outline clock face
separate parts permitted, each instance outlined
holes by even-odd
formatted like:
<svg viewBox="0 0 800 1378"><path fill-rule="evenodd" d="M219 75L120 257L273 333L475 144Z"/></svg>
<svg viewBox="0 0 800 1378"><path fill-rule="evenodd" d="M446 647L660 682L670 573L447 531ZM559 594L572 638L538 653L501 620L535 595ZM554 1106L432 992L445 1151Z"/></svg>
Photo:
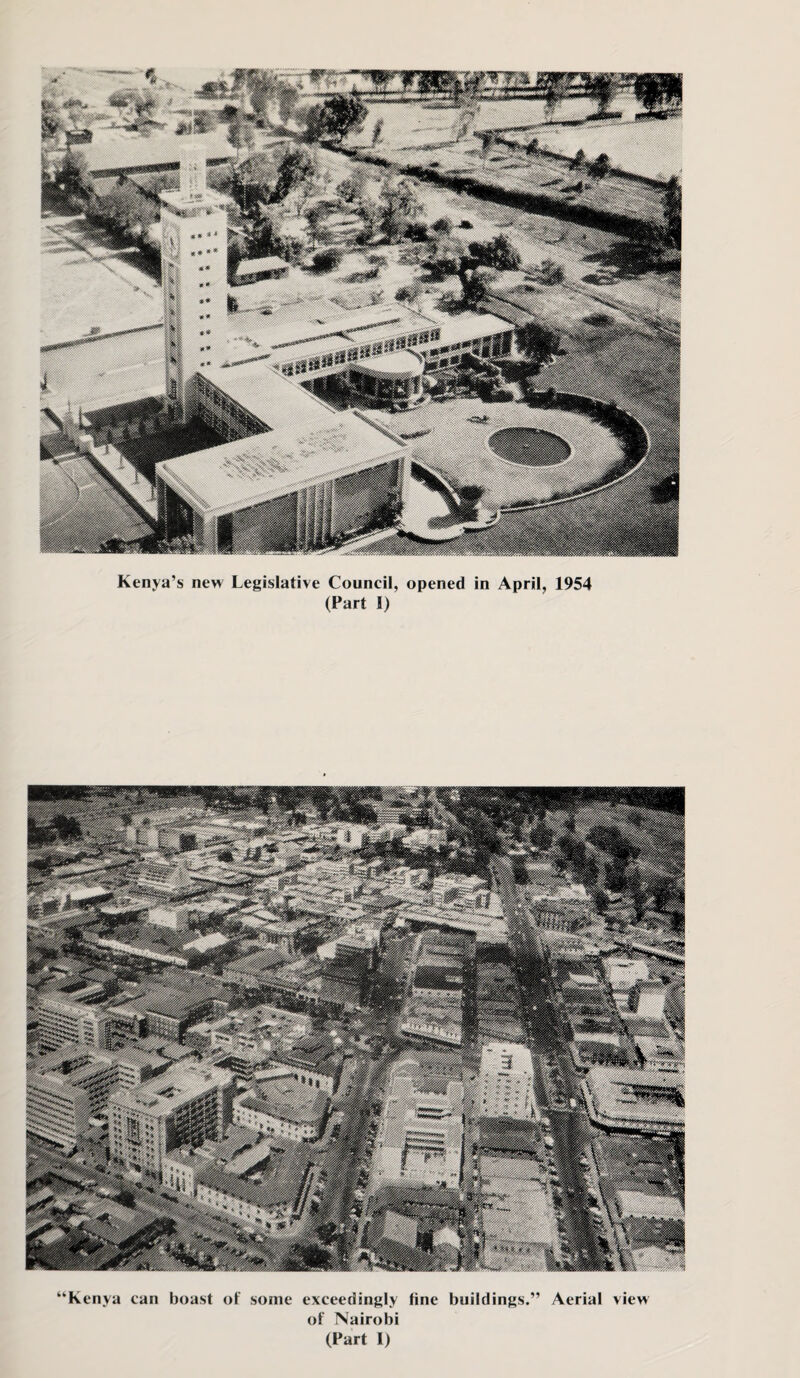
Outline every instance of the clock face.
<svg viewBox="0 0 800 1378"><path fill-rule="evenodd" d="M175 258L178 253L179 245L178 234L174 227L170 226L166 230L164 240L166 251L170 257Z"/></svg>

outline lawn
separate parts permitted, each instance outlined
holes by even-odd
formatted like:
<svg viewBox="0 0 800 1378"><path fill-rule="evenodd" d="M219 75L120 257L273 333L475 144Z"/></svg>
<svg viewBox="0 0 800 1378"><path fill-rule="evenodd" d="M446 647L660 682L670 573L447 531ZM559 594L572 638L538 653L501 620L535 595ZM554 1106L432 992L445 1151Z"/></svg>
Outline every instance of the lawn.
<svg viewBox="0 0 800 1378"><path fill-rule="evenodd" d="M620 444L606 428L590 418L562 410L533 408L524 402L485 403L468 398L429 403L423 410L414 413L412 421L395 427L401 433L430 427L429 434L409 440L412 455L448 479L459 491L465 484L480 484L484 489L487 508L495 508L530 502L547 502L553 498L600 484L624 456ZM492 452L487 443L490 434L504 427L535 427L564 439L572 450L565 462L546 468L510 463ZM475 416L489 416L487 424L474 421ZM371 413L380 421L380 413Z"/></svg>
<svg viewBox="0 0 800 1378"><path fill-rule="evenodd" d="M496 527L468 534L447 546L425 545L394 535L381 544L381 555L431 556L466 555L670 556L678 553L678 502L665 500L660 484L678 471L679 446L678 421L679 347L677 341L643 331L611 332L607 343L600 339L568 354L542 373L541 383L614 401L639 419L650 434L651 450L646 461L630 478L598 494L546 508L517 513L504 513Z"/></svg>
<svg viewBox="0 0 800 1378"><path fill-rule="evenodd" d="M41 340L45 345L89 335L93 330L118 331L156 324L162 319L163 309L160 285L143 269L138 249L122 245L100 229L90 226L84 216L73 213L59 214L44 210L41 227Z"/></svg>

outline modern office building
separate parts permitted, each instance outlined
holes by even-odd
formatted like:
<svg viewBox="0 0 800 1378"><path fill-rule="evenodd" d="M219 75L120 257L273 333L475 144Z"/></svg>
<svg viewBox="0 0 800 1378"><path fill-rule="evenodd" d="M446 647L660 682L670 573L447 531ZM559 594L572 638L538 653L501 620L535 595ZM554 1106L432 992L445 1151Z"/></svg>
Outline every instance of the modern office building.
<svg viewBox="0 0 800 1378"><path fill-rule="evenodd" d="M630 1010L641 1018L653 1020L662 1020L664 1012L667 988L661 981L641 980L630 990L628 1001Z"/></svg>
<svg viewBox="0 0 800 1378"><path fill-rule="evenodd" d="M684 1131L685 1110L683 1075L676 1073L593 1066L581 1083L589 1117L602 1127L611 1130L629 1130L653 1134L678 1134Z"/></svg>
<svg viewBox="0 0 800 1378"><path fill-rule="evenodd" d="M390 523L406 500L411 463L406 445L386 429L354 412L341 412L305 396L298 399L297 415L307 419L275 431L270 429L202 451L164 461L157 466L158 525L167 539L190 536L196 549L211 553L255 553L267 551L309 551ZM288 385L295 395L303 390L269 377L268 394ZM313 421L306 415L309 402L318 409Z"/></svg>
<svg viewBox="0 0 800 1378"><path fill-rule="evenodd" d="M91 1117L105 1110L110 1096L118 1085L119 1072L115 1057L111 1053L94 1051L77 1044L67 1044L56 1052L40 1058L30 1068L27 1079L26 1110L27 1132L68 1152L74 1151L79 1137L89 1129Z"/></svg>
<svg viewBox="0 0 800 1378"><path fill-rule="evenodd" d="M463 1085L461 1081L444 1077L401 1075L394 1076L387 1096L379 1132L374 1169L376 1183L388 1181L408 1181L433 1187L458 1188L460 1180L463 1128Z"/></svg>
<svg viewBox="0 0 800 1378"><path fill-rule="evenodd" d="M524 1120L530 1119L535 1113L535 1101L533 1085L533 1065L530 1051L526 1046L519 1044L489 1042L484 1044L481 1055L479 1098L481 1116L485 1117Z"/></svg>
<svg viewBox="0 0 800 1378"><path fill-rule="evenodd" d="M141 1172L144 1177L161 1181L164 1156L183 1142L198 1146L207 1138L220 1138L231 1119L233 1079L229 1071L185 1062L176 1064L165 1073L138 1086L114 1093L109 1104L110 1160L126 1168Z"/></svg>
<svg viewBox="0 0 800 1378"><path fill-rule="evenodd" d="M235 1101L233 1111L233 1123L253 1129L262 1134L300 1142L316 1140L321 1133L328 1107L328 1098L325 1092L307 1084L302 1084L292 1075L279 1075L259 1083L258 1092L247 1092Z"/></svg>
<svg viewBox="0 0 800 1378"><path fill-rule="evenodd" d="M91 1007L77 1001L55 997L43 997L38 1005L39 1045L42 1052L52 1051L65 1044L77 1044L96 1049L107 1049L109 1045L113 1020L104 1009Z"/></svg>

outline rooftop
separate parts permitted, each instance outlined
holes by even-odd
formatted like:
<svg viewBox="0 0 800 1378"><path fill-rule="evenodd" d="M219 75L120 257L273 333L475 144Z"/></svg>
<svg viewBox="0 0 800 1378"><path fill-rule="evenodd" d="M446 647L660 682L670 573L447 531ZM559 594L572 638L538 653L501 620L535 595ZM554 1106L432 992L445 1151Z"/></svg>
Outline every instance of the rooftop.
<svg viewBox="0 0 800 1378"><path fill-rule="evenodd" d="M270 255L258 258L242 259L237 266L236 277L246 276L254 273L274 271L290 266L286 260L277 255Z"/></svg>
<svg viewBox="0 0 800 1378"><path fill-rule="evenodd" d="M159 166L166 168L179 167L182 150L189 145L202 143L208 163L235 159L235 151L225 138L219 135L209 137L168 135L161 137L121 138L112 140L94 141L81 150L93 175L103 172L123 171L129 168Z"/></svg>
<svg viewBox="0 0 800 1378"><path fill-rule="evenodd" d="M247 1093L239 1102L249 1108L299 1123L312 1122L322 1117L327 1106L327 1097L324 1092L299 1083L291 1076L284 1076L260 1083L258 1093Z"/></svg>
<svg viewBox="0 0 800 1378"><path fill-rule="evenodd" d="M222 1089L233 1083L230 1074L217 1068L201 1067L192 1062L185 1062L172 1067L166 1072L135 1087L116 1092L109 1103L136 1111L154 1114L168 1113L184 1103L213 1089Z"/></svg>
<svg viewBox="0 0 800 1378"><path fill-rule="evenodd" d="M245 409L271 431L287 426L311 423L331 415L331 409L305 388L280 374L262 358L245 362L219 366L203 366L198 372L200 377L222 391L234 402Z"/></svg>
<svg viewBox="0 0 800 1378"><path fill-rule="evenodd" d="M158 463L157 472L198 511L219 512L267 501L303 486L399 457L405 446L354 412L322 414L313 425L307 417L302 424L282 429L279 435L269 433L241 439L207 450Z"/></svg>

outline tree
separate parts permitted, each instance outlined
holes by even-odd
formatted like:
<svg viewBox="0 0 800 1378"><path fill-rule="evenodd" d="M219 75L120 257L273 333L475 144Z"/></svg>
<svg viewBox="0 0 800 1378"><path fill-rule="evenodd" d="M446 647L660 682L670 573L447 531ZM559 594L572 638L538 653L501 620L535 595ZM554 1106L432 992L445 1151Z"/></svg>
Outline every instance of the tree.
<svg viewBox="0 0 800 1378"><path fill-rule="evenodd" d="M571 169L576 172L581 172L585 169L586 163L586 156L584 150L582 148L578 149L573 157L571 164Z"/></svg>
<svg viewBox="0 0 800 1378"><path fill-rule="evenodd" d="M66 124L62 102L57 87L51 82L43 91L41 106L41 135L43 140L54 139L65 130Z"/></svg>
<svg viewBox="0 0 800 1378"><path fill-rule="evenodd" d="M319 166L315 155L306 148L301 146L291 149L285 154L278 168L270 199L274 202L284 201L293 192L311 191L318 177Z"/></svg>
<svg viewBox="0 0 800 1378"><path fill-rule="evenodd" d="M516 347L530 366L530 372L535 375L546 365L550 363L560 349L560 337L555 331L537 321L532 320L518 327L516 333Z"/></svg>
<svg viewBox="0 0 800 1378"><path fill-rule="evenodd" d="M265 205L271 201L276 177L276 169L274 157L266 153L255 153L234 168L231 184L231 195L244 214L253 213L260 204Z"/></svg>
<svg viewBox="0 0 800 1378"><path fill-rule="evenodd" d="M108 104L113 108L122 111L134 105L138 92L131 88L121 88L111 93L108 98Z"/></svg>
<svg viewBox="0 0 800 1378"><path fill-rule="evenodd" d="M295 113L300 99L300 94L296 86L288 82L282 82L279 87L278 96L278 107L281 121L285 126Z"/></svg>
<svg viewBox="0 0 800 1378"><path fill-rule="evenodd" d="M415 71L408 70L400 72L400 80L404 94L408 94L415 84L419 74Z"/></svg>
<svg viewBox="0 0 800 1378"><path fill-rule="evenodd" d="M51 824L62 842L79 841L82 836L82 830L77 818L58 813L52 817Z"/></svg>
<svg viewBox="0 0 800 1378"><path fill-rule="evenodd" d="M355 91L348 94L338 93L327 98L324 102L313 105L308 110L306 120L306 136L310 141L315 142L326 138L340 144L351 134L359 132L363 128L367 115L367 108L361 97Z"/></svg>
<svg viewBox="0 0 800 1378"><path fill-rule="evenodd" d="M347 204L351 205L359 201L364 194L367 184L367 179L364 170L359 168L342 180L337 187L337 194L341 200Z"/></svg>
<svg viewBox="0 0 800 1378"><path fill-rule="evenodd" d="M251 149L254 143L255 135L251 124L239 106L229 125L229 139L238 153L243 148Z"/></svg>
<svg viewBox="0 0 800 1378"><path fill-rule="evenodd" d="M86 157L81 151L69 149L65 155L62 163L60 179L65 191L70 195L74 195L82 200L88 200L93 194L93 184Z"/></svg>
<svg viewBox="0 0 800 1378"><path fill-rule="evenodd" d="M329 1270L333 1259L330 1250L315 1242L310 1241L306 1243L298 1242L294 1244L287 1255L284 1265L286 1271Z"/></svg>
<svg viewBox="0 0 800 1378"><path fill-rule="evenodd" d="M373 147L375 147L382 137L383 126L384 122L382 118L376 119L376 121L372 131L371 142Z"/></svg>
<svg viewBox="0 0 800 1378"><path fill-rule="evenodd" d="M548 122L552 120L556 110L563 101L572 80L572 73L545 72L539 74L539 84L543 87L545 95L545 112Z"/></svg>
<svg viewBox="0 0 800 1378"><path fill-rule="evenodd" d="M202 133L213 131L217 127L218 121L218 117L216 111L212 110L204 110L197 113L194 120L194 124L195 132Z"/></svg>
<svg viewBox="0 0 800 1378"><path fill-rule="evenodd" d="M466 256L461 259L458 271L462 289L462 304L470 310L476 310L485 304L494 275L488 270L475 265L475 260Z"/></svg>
<svg viewBox="0 0 800 1378"><path fill-rule="evenodd" d="M469 246L469 252L479 264L501 271L520 269L521 264L521 256L519 251L506 234L500 233L490 240L482 242L478 241L472 242Z"/></svg>
<svg viewBox="0 0 800 1378"><path fill-rule="evenodd" d="M682 191L681 184L677 176L672 176L667 183L663 196L663 210L668 241L672 246L680 248L682 239Z"/></svg>
<svg viewBox="0 0 800 1378"><path fill-rule="evenodd" d="M372 71L366 71L360 74L371 83L375 92L382 92L385 97L386 92L394 73L388 70L379 69Z"/></svg>
<svg viewBox="0 0 800 1378"><path fill-rule="evenodd" d="M601 153L597 157L591 164L589 168L590 175L597 181L601 180L609 173L611 166L610 159L606 153Z"/></svg>
<svg viewBox="0 0 800 1378"><path fill-rule="evenodd" d="M598 114L602 116L607 112L619 89L619 80L617 74L611 73L597 73L595 74L582 74L586 93L597 105Z"/></svg>
<svg viewBox="0 0 800 1378"><path fill-rule="evenodd" d="M592 891L592 897L596 910L602 918L608 910L610 902L608 894L602 888L598 887Z"/></svg>
<svg viewBox="0 0 800 1378"><path fill-rule="evenodd" d="M495 130L486 130L481 132L480 136L481 154L482 160L485 164L489 154L495 146L497 140L497 136Z"/></svg>
<svg viewBox="0 0 800 1378"><path fill-rule="evenodd" d="M661 913L664 912L670 900L674 898L675 891L672 879L668 877L656 877L651 884L651 893L656 910Z"/></svg>
<svg viewBox="0 0 800 1378"><path fill-rule="evenodd" d="M282 83L275 73L267 69L257 69L250 72L248 83L250 102L258 122L263 125L271 122L271 109L278 102Z"/></svg>
<svg viewBox="0 0 800 1378"><path fill-rule="evenodd" d="M419 222L423 209L412 182L403 178L398 181L389 180L383 184L380 195L381 211L381 231L390 243L396 243L407 234L411 226Z"/></svg>
<svg viewBox="0 0 800 1378"><path fill-rule="evenodd" d="M682 103L682 78L680 74L658 73L639 73L634 81L634 93L637 100L649 114L662 110L665 106L674 108Z"/></svg>
<svg viewBox="0 0 800 1378"><path fill-rule="evenodd" d="M340 247L332 245L321 249L316 252L313 257L313 265L315 270L319 272L325 272L330 271L338 267L342 260L343 256L343 252Z"/></svg>

